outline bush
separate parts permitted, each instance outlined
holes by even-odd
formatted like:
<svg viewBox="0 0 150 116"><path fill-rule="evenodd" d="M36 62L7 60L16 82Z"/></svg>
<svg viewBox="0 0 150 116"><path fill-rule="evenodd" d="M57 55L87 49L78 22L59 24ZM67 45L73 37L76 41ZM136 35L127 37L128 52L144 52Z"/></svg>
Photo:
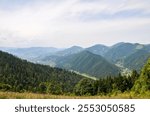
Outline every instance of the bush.
<svg viewBox="0 0 150 116"><path fill-rule="evenodd" d="M11 90L12 87L10 85L6 84L4 84L0 83L0 90L7 91Z"/></svg>
<svg viewBox="0 0 150 116"><path fill-rule="evenodd" d="M74 90L75 95L81 96L84 95L89 95L87 96L92 95L96 95L97 93L95 85L95 81L90 79L84 78L86 79L83 79L80 81L79 82L75 87Z"/></svg>

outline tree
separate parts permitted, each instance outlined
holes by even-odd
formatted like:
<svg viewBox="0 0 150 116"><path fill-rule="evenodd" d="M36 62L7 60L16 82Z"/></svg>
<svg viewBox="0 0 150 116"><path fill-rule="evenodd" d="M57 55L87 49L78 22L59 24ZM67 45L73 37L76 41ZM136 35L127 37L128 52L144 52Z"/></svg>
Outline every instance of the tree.
<svg viewBox="0 0 150 116"><path fill-rule="evenodd" d="M95 91L96 87L95 89L95 81L87 78L82 79L80 82L79 80L79 84L78 82L74 89L75 96L76 95L80 95L78 96L87 95L94 95L98 92Z"/></svg>
<svg viewBox="0 0 150 116"><path fill-rule="evenodd" d="M139 77L139 75L136 70L133 70L130 77L129 75L127 79L128 83L128 88L130 91L133 86L134 86L135 82Z"/></svg>
<svg viewBox="0 0 150 116"><path fill-rule="evenodd" d="M45 82L43 82L39 84L39 92L44 93L48 92L47 91L47 83Z"/></svg>
<svg viewBox="0 0 150 116"><path fill-rule="evenodd" d="M141 93L145 93L146 91L150 91L150 59L149 59L143 68L141 72L140 77L136 80L134 85L132 89L133 91L140 94Z"/></svg>
<svg viewBox="0 0 150 116"><path fill-rule="evenodd" d="M9 85L7 84L4 84L0 83L0 90L7 91L9 91L13 88Z"/></svg>
<svg viewBox="0 0 150 116"><path fill-rule="evenodd" d="M51 82L53 83L49 83L49 86L47 92L48 93L56 95L64 94L63 93L62 89L61 84L60 84L56 82Z"/></svg>

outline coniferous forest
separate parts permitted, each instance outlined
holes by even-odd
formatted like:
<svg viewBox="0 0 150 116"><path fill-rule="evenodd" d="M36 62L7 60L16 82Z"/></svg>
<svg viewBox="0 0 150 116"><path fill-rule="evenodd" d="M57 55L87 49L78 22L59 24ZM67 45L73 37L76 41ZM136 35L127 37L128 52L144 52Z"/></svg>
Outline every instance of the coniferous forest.
<svg viewBox="0 0 150 116"><path fill-rule="evenodd" d="M150 32L149 34L150 26L150 5L150 0L0 0L0 98L67 98L145 98L150 98Z"/></svg>
<svg viewBox="0 0 150 116"><path fill-rule="evenodd" d="M71 71L68 71L64 69L57 68L53 68L49 66L39 64L35 64L21 59L14 56L10 54L0 51L0 91L7 92L17 92L22 93L26 92L57 95L65 95L86 96L105 96L113 94L119 94L127 92L127 93L132 92L137 95L143 94L144 95L145 93L150 91L150 58L141 70L140 74L135 70L132 71L131 75L126 76L121 75L120 73L116 76L108 76L104 78L101 78L94 80L75 73Z"/></svg>
<svg viewBox="0 0 150 116"><path fill-rule="evenodd" d="M3 52L0 52L0 89L4 91L24 92L26 91L33 92L47 93L58 94L69 93L73 92L73 89L74 87L83 77L74 73L66 71L61 69L55 68L51 68L48 66L41 65L37 64L35 64L25 61Z"/></svg>

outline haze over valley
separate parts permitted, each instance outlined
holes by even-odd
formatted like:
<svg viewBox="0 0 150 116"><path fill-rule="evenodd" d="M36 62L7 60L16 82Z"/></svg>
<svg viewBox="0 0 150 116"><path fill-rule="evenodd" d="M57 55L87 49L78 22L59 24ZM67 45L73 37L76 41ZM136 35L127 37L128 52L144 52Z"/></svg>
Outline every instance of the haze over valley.
<svg viewBox="0 0 150 116"><path fill-rule="evenodd" d="M61 48L47 47L39 47L21 48L17 48L1 47L0 49L4 51L12 54L18 57L35 63L47 65L54 67L63 68L63 69L77 71L77 72L85 74L99 78L101 77L105 77L111 75L115 76L116 75L120 72L121 72L126 75L130 74L133 69L138 71L139 72L150 56L150 45L146 44L147 45L137 43L133 44L134 43L126 43L122 42L116 44L112 46L106 46L101 44L97 44L87 48L83 48L79 46L73 46L69 48L65 48L59 49Z"/></svg>

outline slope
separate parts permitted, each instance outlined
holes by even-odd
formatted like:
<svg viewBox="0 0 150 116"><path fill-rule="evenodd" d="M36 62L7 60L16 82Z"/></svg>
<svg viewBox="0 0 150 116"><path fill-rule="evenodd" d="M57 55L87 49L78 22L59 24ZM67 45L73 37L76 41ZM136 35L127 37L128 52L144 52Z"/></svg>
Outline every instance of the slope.
<svg viewBox="0 0 150 116"><path fill-rule="evenodd" d="M140 92L140 94L144 94L148 91L150 91L150 58L144 66L142 70L139 78L135 83L132 89L134 91L139 94Z"/></svg>
<svg viewBox="0 0 150 116"><path fill-rule="evenodd" d="M88 75L99 77L103 77L111 75L117 75L119 71L118 67L117 67L114 65L105 60L104 58L98 55L92 53L88 51L85 51L75 54L65 57L61 58L57 60L57 67L65 68L66 69L78 71L78 72L83 73L90 74Z"/></svg>
<svg viewBox="0 0 150 116"><path fill-rule="evenodd" d="M54 53L59 51L60 49L55 48L51 47L31 47L29 48L0 48L0 50L5 51L3 52L7 52L16 56L20 58L35 62L37 62L40 56L41 57L46 57L46 56Z"/></svg>
<svg viewBox="0 0 150 116"><path fill-rule="evenodd" d="M66 56L77 53L81 52L83 49L82 47L76 46L72 46L72 47L65 49L61 51L56 52L54 55L57 56Z"/></svg>
<svg viewBox="0 0 150 116"><path fill-rule="evenodd" d="M143 47L139 48L139 44L125 43L119 43L121 44L117 43L119 44L112 46L104 56L104 57L110 61L114 62L114 63L118 61L119 60L121 60L134 53L137 49L141 49Z"/></svg>
<svg viewBox="0 0 150 116"><path fill-rule="evenodd" d="M109 47L99 44L92 46L88 48L86 48L86 50L92 52L94 54L95 54L103 56L109 49Z"/></svg>
<svg viewBox="0 0 150 116"><path fill-rule="evenodd" d="M3 52L0 51L0 89L6 89L6 85L8 89L12 91L16 91L20 92L21 91L42 92L47 91L51 92L52 91L51 89L56 92L57 91L61 92L59 93L72 92L73 88L74 88L75 84L83 78L83 76L78 75L74 73L70 72L57 68L50 68L52 67L36 64L31 63L24 60L22 60L7 53Z"/></svg>
<svg viewBox="0 0 150 116"><path fill-rule="evenodd" d="M75 54L80 52L85 49L81 48L83 47L76 46L72 46L72 47L59 51L54 53L55 54L50 54L44 57L42 57L38 59L38 63L43 64L49 65L53 67L54 67L58 64L57 61L59 59L64 58L62 57L67 57L73 54Z"/></svg>
<svg viewBox="0 0 150 116"><path fill-rule="evenodd" d="M124 63L124 67L126 67L130 69L130 70L134 69L138 71L139 73L141 69L147 61L150 56L150 53L147 51L142 49L140 50L139 50L132 54L126 58L125 57Z"/></svg>

